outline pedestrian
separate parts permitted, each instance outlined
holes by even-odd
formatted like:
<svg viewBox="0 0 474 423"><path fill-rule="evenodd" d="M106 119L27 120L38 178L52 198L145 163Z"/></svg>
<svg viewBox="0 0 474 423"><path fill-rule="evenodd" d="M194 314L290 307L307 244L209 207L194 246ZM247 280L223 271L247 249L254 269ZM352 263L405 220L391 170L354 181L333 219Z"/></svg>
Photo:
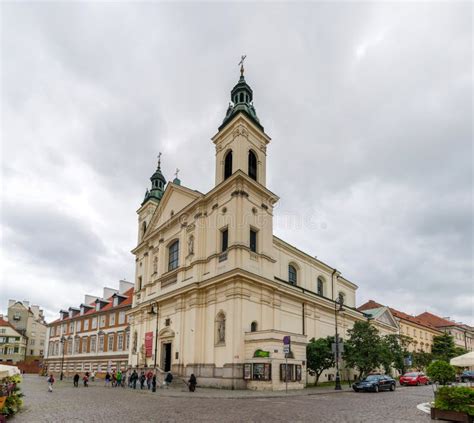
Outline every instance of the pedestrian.
<svg viewBox="0 0 474 423"><path fill-rule="evenodd" d="M133 389L136 389L137 382L138 378L138 374L137 374L136 370L134 370L131 376L132 384Z"/></svg>
<svg viewBox="0 0 474 423"><path fill-rule="evenodd" d="M122 372L119 370L118 369L116 376L116 381L117 385L115 386L119 387L122 386Z"/></svg>
<svg viewBox="0 0 474 423"><path fill-rule="evenodd" d="M140 389L144 389L144 386L146 378L144 371L142 371L140 377Z"/></svg>
<svg viewBox="0 0 474 423"><path fill-rule="evenodd" d="M194 392L196 388L197 382L197 380L194 374L191 374L188 384L189 390L190 392Z"/></svg>
<svg viewBox="0 0 474 423"><path fill-rule="evenodd" d="M55 382L55 380L53 374L50 374L49 378L47 379L48 385L48 392L53 392L53 385Z"/></svg>
<svg viewBox="0 0 474 423"><path fill-rule="evenodd" d="M152 392L156 392L156 385L157 383L156 378L156 374L154 374L152 378Z"/></svg>
<svg viewBox="0 0 474 423"><path fill-rule="evenodd" d="M112 373L112 387L115 387L116 385L116 376L115 369Z"/></svg>
<svg viewBox="0 0 474 423"><path fill-rule="evenodd" d="M76 373L73 378L74 387L78 387L79 378L80 378L79 374L77 373Z"/></svg>
<svg viewBox="0 0 474 423"><path fill-rule="evenodd" d="M88 382L89 380L88 373L86 373L83 378L83 383L84 387L88 387Z"/></svg>
<svg viewBox="0 0 474 423"><path fill-rule="evenodd" d="M147 386L148 390L152 389L151 388L152 379L153 375L153 373L151 370L147 372L146 378Z"/></svg>
<svg viewBox="0 0 474 423"><path fill-rule="evenodd" d="M94 371L96 370L92 371L91 377L91 381L93 382L95 381L96 371Z"/></svg>
<svg viewBox="0 0 474 423"><path fill-rule="evenodd" d="M109 372L107 370L105 377L105 385L106 387L110 387L111 376Z"/></svg>
<svg viewBox="0 0 474 423"><path fill-rule="evenodd" d="M167 388L169 388L169 386L171 383L173 379L171 372L168 372L163 383L163 386Z"/></svg>

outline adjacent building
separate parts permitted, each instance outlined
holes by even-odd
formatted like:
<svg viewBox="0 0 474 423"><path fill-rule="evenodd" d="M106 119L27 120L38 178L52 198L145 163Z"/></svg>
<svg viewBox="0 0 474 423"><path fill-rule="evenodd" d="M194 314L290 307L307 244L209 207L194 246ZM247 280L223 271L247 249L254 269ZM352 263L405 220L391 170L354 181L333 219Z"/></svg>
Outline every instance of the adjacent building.
<svg viewBox="0 0 474 423"><path fill-rule="evenodd" d="M472 352L474 348L474 328L465 324L451 320L449 317L447 318L440 317L428 312L425 312L415 317L421 321L434 327L438 330L452 335L456 346L465 349Z"/></svg>
<svg viewBox="0 0 474 423"><path fill-rule="evenodd" d="M26 338L10 324L7 320L0 316L0 364L8 364L15 365L24 359L26 351Z"/></svg>
<svg viewBox="0 0 474 423"><path fill-rule="evenodd" d="M43 314L43 310L37 305L30 305L29 301L19 301L10 299L8 305L8 320L15 329L25 337L26 341L26 348L24 358L25 361L42 360L45 350L46 341L47 325Z"/></svg>
<svg viewBox="0 0 474 423"><path fill-rule="evenodd" d="M233 89L225 118L212 139L215 147L215 186L206 194L184 186L177 177L169 184L162 173L160 160L151 180L151 186L138 210L138 241L133 253L136 259L136 273L133 306L129 313L131 320L131 334L130 365L140 367L156 367L184 377L194 373L202 385L236 388L261 389L284 389L285 372L289 381L289 389L303 387L306 377L306 344L311 338L334 336L336 320L339 334L344 338L355 321L368 318L356 308L356 284L346 278L335 268L275 236L273 232L274 207L280 198L268 188L266 183L267 149L271 141L256 113L252 90L245 80L242 68L240 79ZM289 337L291 345L286 368L284 337ZM389 332L398 331L396 321L382 322Z"/></svg>
<svg viewBox="0 0 474 423"><path fill-rule="evenodd" d="M86 295L83 303L76 307L70 307L59 312L60 318L48 325L48 336L47 351L45 362L49 372L62 373L69 375L76 372L94 371L100 374L115 369L126 369L128 365L129 335L129 327L127 313L131 308L133 293L133 283L121 280L118 289L104 288L102 297L97 297Z"/></svg>
<svg viewBox="0 0 474 423"><path fill-rule="evenodd" d="M398 333L410 339L410 342L407 348L411 352L418 352L422 351L427 352L431 352L433 341L433 337L442 334L442 332L434 326L427 322L415 316L410 315L401 311L381 305L373 300L370 300L359 307L358 308L359 310L369 314L374 310L382 308L386 308L390 310L391 314L397 321L399 329Z"/></svg>

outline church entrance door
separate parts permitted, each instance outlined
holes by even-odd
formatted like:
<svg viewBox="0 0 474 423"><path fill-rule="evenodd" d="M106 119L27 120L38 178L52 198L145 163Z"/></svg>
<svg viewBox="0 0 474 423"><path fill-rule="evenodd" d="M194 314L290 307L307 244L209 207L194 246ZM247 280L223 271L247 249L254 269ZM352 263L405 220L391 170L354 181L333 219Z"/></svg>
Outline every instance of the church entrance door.
<svg viewBox="0 0 474 423"><path fill-rule="evenodd" d="M171 370L171 357L172 343L170 342L168 343L164 343L162 347L162 356L163 358L162 362L163 366L162 365L163 370L167 372Z"/></svg>

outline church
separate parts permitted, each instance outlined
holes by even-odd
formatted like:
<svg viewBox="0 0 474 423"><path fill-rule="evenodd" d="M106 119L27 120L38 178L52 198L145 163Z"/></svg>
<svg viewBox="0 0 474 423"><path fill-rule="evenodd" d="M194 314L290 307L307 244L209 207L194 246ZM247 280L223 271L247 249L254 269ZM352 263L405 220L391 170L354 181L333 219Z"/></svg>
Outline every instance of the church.
<svg viewBox="0 0 474 423"><path fill-rule="evenodd" d="M253 91L246 81L242 64L238 82L231 91L230 102L224 118L212 140L215 146L215 187L205 194L183 185L177 177L168 184L162 173L160 161L151 179L151 185L138 211L138 242L132 252L137 260L133 304L129 314L131 339L128 365L140 368L155 368L163 372L170 371L176 376L187 377L194 372L200 385L234 389L278 390L303 388L307 382L306 345L311 338L334 336L336 317L340 336L344 338L355 321L367 319L367 315L356 309L356 285L331 266L307 254L273 234L273 210L280 197L266 187L266 160L271 141L257 115L253 100ZM386 326L387 333L396 333L398 329L393 317L384 315L380 325Z"/></svg>

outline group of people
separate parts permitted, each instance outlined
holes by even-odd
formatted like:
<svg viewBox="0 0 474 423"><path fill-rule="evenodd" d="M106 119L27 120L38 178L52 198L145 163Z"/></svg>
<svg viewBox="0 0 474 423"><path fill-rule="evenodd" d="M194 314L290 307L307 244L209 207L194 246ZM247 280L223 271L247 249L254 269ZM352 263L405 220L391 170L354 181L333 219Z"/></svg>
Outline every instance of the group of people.
<svg viewBox="0 0 474 423"><path fill-rule="evenodd" d="M152 392L156 392L157 382L156 374L151 370L147 371L149 372L141 371L139 375L136 370L130 371L123 373L120 369L117 371L107 372L105 376L105 387L127 387L137 389L137 385L141 390L145 389L152 390ZM194 392L197 385L197 378L192 373L187 383L190 392ZM86 372L82 378L83 384L84 387L88 387L90 377L94 382L95 376L95 371L92 375L88 372ZM174 378L170 371L168 372L163 382L163 387L168 388ZM53 374L50 374L47 380L48 384L48 391L52 393L55 380ZM73 378L73 384L75 388L79 386L80 375L76 373Z"/></svg>

